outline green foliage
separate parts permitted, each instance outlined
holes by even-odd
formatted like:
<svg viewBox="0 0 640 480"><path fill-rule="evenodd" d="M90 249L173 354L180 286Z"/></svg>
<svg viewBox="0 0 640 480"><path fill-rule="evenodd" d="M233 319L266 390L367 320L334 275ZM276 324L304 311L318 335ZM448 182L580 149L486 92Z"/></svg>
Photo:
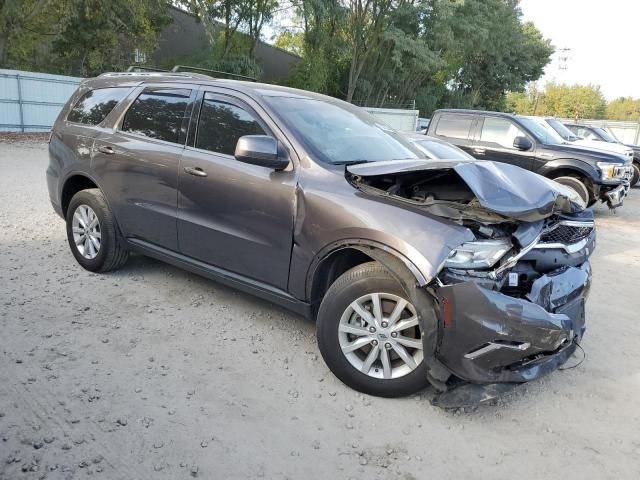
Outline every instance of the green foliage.
<svg viewBox="0 0 640 480"><path fill-rule="evenodd" d="M553 52L549 40L545 40L532 23L521 23L521 15L517 0L467 0L458 7L453 15L451 28L453 33L454 44L447 53L447 70L451 76L451 91L454 97L464 98L467 105L475 108L498 109L504 108L504 96L507 91L521 91L527 83L540 77Z"/></svg>
<svg viewBox="0 0 640 480"><path fill-rule="evenodd" d="M594 119L603 119L607 111L607 102L598 86L588 85L569 85L550 82L546 84L544 91L538 92L534 86L524 93L510 93L507 97L505 110L521 114L548 116L555 116L563 118L570 118L581 119L585 118Z"/></svg>
<svg viewBox="0 0 640 480"><path fill-rule="evenodd" d="M274 46L292 53L296 55L300 56L304 55L304 35L301 33L294 33L288 30L285 30L279 34L276 38L274 42Z"/></svg>
<svg viewBox="0 0 640 480"><path fill-rule="evenodd" d="M211 39L215 54L218 58L222 59L231 54L237 56L238 43L246 43L246 52L241 53L253 58L255 53L255 47L261 36L264 25L272 19L275 11L278 7L278 0L175 0L201 20ZM215 40L221 30L221 39ZM237 35L238 31L245 35ZM232 53L235 48L236 52Z"/></svg>
<svg viewBox="0 0 640 480"><path fill-rule="evenodd" d="M344 97L346 93L345 83L350 61L347 35L347 11L339 0L294 0L296 17L302 25L302 59L294 70L289 80L288 84L293 87L306 89L338 97Z"/></svg>
<svg viewBox="0 0 640 480"><path fill-rule="evenodd" d="M523 23L517 0L322 0L293 0L284 4L290 25L278 35L275 45L302 57L288 80L289 85L324 93L369 106L406 106L415 102L425 117L438 107L468 107L497 109L532 110L530 93L506 96L506 92L522 92L526 84L539 78L554 49L532 23ZM255 48L267 23L278 29L277 13L281 8L278 0L0 0L0 56L3 66L85 75L121 68L131 63L134 50L149 54L154 50L159 33L166 24L168 5L178 5L196 15L209 34L210 47L189 57L164 62L166 67L179 63L259 77L262 73L255 60Z"/></svg>
<svg viewBox="0 0 640 480"><path fill-rule="evenodd" d="M131 63L136 49L141 53L150 54L155 48L158 33L168 22L166 0L108 0L0 0L0 65L19 68L89 76L101 73L106 70L119 69Z"/></svg>
<svg viewBox="0 0 640 480"><path fill-rule="evenodd" d="M68 5L64 2L57 2L53 0L0 0L0 67L9 67L21 69L27 68L35 62L49 66L48 47L51 41L59 31L59 23L68 13Z"/></svg>
<svg viewBox="0 0 640 480"><path fill-rule="evenodd" d="M612 120L635 121L640 121L640 99L635 99L628 97L622 97L612 101L607 105L606 118Z"/></svg>
<svg viewBox="0 0 640 480"><path fill-rule="evenodd" d="M91 76L107 70L120 69L132 63L135 48L144 53L153 51L158 33L167 24L166 3L161 0L140 0L133 2L126 0L111 0L107 2L100 0L70 0L70 14L59 36L53 43L53 52L58 55L65 70L75 75Z"/></svg>

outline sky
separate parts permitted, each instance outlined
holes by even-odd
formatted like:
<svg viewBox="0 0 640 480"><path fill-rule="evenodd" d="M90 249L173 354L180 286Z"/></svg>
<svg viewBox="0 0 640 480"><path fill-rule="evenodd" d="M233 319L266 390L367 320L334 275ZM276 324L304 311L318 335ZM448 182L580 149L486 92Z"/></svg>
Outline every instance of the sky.
<svg viewBox="0 0 640 480"><path fill-rule="evenodd" d="M603 93L608 100L623 96L640 98L640 0L521 0L521 6L524 21L532 21L545 37L550 39L557 50L553 60L546 68L544 77L538 82L542 85L551 80L566 83L595 84L600 86ZM568 48L566 64L566 70L560 69L559 48Z"/></svg>

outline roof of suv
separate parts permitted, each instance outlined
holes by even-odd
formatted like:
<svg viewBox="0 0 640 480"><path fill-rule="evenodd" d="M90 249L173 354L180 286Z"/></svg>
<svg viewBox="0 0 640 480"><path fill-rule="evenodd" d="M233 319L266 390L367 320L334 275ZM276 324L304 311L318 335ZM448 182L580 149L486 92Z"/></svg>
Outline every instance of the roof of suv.
<svg viewBox="0 0 640 480"><path fill-rule="evenodd" d="M221 86L245 92L249 92L263 96L274 96L308 98L327 101L345 103L341 100L317 93L293 88L270 84L247 81L216 78L207 75L189 72L109 72L96 77L85 80L82 85L92 88L101 88L119 86L134 86L146 83L190 83L200 85Z"/></svg>

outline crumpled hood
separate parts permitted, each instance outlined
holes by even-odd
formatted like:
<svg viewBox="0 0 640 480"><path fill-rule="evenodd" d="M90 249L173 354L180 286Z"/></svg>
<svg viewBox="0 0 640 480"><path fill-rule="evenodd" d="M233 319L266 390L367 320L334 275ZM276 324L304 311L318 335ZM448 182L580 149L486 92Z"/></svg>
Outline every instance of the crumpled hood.
<svg viewBox="0 0 640 480"><path fill-rule="evenodd" d="M361 177L414 172L424 170L432 171L453 169L462 179L477 198L483 208L503 216L523 221L534 222L559 213L569 214L581 211L583 209L577 202L577 194L572 190L537 174L513 165L487 161L406 160L397 160L347 166L347 172Z"/></svg>

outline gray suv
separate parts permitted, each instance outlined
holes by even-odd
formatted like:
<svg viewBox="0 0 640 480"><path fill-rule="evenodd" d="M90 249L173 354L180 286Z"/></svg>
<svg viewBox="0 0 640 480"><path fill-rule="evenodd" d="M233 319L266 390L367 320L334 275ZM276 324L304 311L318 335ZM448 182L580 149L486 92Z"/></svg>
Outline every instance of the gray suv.
<svg viewBox="0 0 640 480"><path fill-rule="evenodd" d="M277 86L216 79L204 75L179 73L112 73L84 81L62 111L52 130L47 181L53 209L66 221L68 241L77 262L88 271L105 272L123 266L130 251L148 255L262 297L316 320L319 348L330 370L348 386L369 394L392 397L413 393L431 383L440 393L436 400L442 405L473 403L552 371L571 357L585 330L584 306L592 276L588 259L596 243L593 213L580 207L573 190L515 166L468 159L434 159L357 107L330 97Z"/></svg>

